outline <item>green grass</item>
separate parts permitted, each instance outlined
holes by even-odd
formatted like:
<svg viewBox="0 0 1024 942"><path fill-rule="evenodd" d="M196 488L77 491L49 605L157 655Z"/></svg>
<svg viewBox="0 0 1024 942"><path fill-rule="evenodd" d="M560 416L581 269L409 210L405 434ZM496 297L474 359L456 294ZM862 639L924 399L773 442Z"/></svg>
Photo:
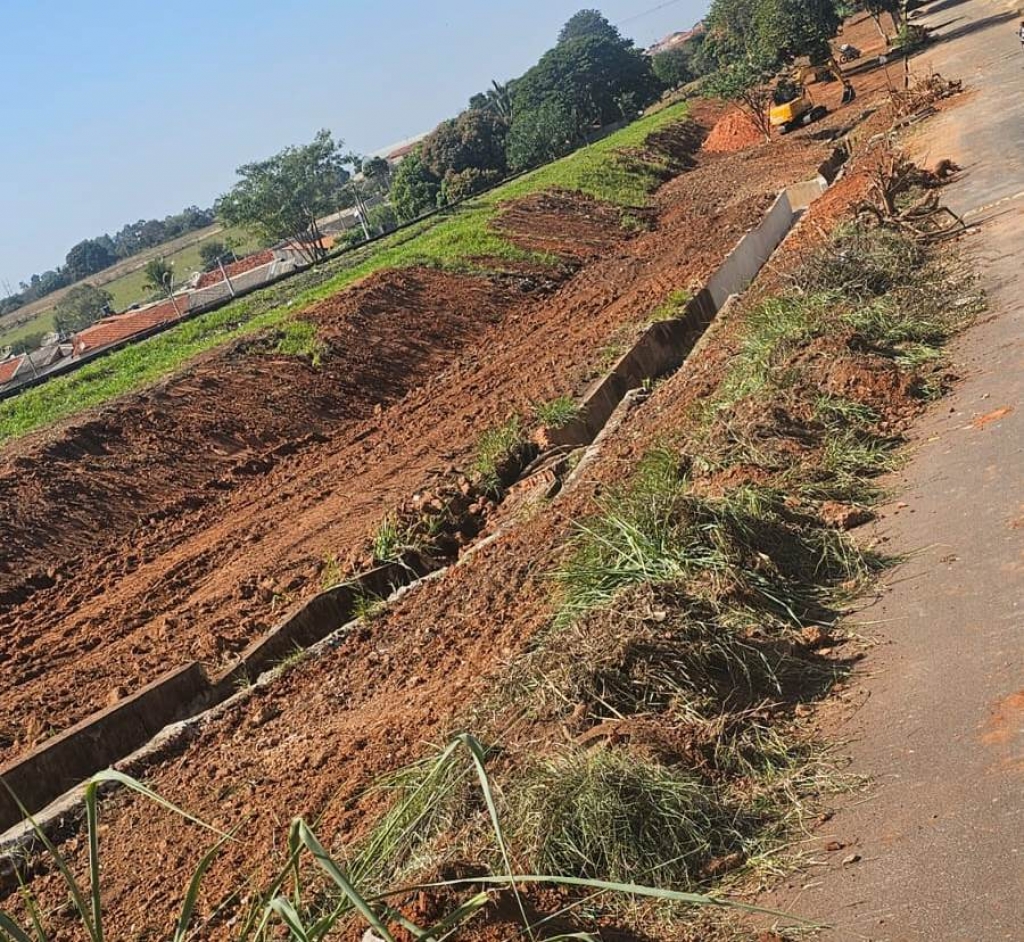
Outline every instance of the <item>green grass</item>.
<svg viewBox="0 0 1024 942"><path fill-rule="evenodd" d="M54 328L54 313L52 309L43 312L23 323L6 329L0 327L0 348L12 344L25 337L35 334L45 334L51 332Z"/></svg>
<svg viewBox="0 0 1024 942"><path fill-rule="evenodd" d="M526 433L517 416L513 416L504 423L485 432L478 441L474 459L470 469L486 490L495 491L501 487L501 472L503 467L525 443L527 438Z"/></svg>
<svg viewBox="0 0 1024 942"><path fill-rule="evenodd" d="M300 320L289 320L281 327L281 335L275 348L276 353L288 356L299 356L309 359L313 367L319 367L326 352L326 346L319 337L316 325L310 321Z"/></svg>
<svg viewBox="0 0 1024 942"><path fill-rule="evenodd" d="M539 403L534 408L534 414L537 421L543 425L555 429L563 427L578 416L580 409L579 404L570 396L562 396L545 403Z"/></svg>
<svg viewBox="0 0 1024 942"><path fill-rule="evenodd" d="M709 856L727 849L728 825L719 819L719 811L700 782L686 772L670 768L639 754L614 749L572 750L536 766L517 789L517 807L509 820L535 871L642 883L665 887L692 888Z"/></svg>
<svg viewBox="0 0 1024 942"><path fill-rule="evenodd" d="M232 339L276 326L316 301L335 294L374 272L417 264L462 270L473 268L493 269L500 260L518 261L531 256L507 240L490 225L506 202L554 187L564 187L624 207L645 204L660 180L659 166L619 161L618 150L640 146L649 134L686 117L685 105L676 105L642 119L603 140L510 183L444 217L435 218L324 266L321 274L305 279L300 277L249 296L160 335L103 358L69 376L53 380L0 404L0 442L52 423L152 383L182 367L195 356Z"/></svg>
<svg viewBox="0 0 1024 942"><path fill-rule="evenodd" d="M665 300L652 311L648 319L648 323L654 323L679 317L683 312L686 305L692 298L692 293L685 289L677 289L669 294Z"/></svg>
<svg viewBox="0 0 1024 942"><path fill-rule="evenodd" d="M162 257L173 265L175 285L183 283L193 272L203 270L199 250L202 242L210 240L222 242L230 238L235 244L234 252L241 257L260 249L260 242L242 229L224 229L178 251ZM140 269L124 275L101 287L113 296L113 306L115 310L122 311L134 303L147 301L153 292L145 287L146 277L144 269Z"/></svg>

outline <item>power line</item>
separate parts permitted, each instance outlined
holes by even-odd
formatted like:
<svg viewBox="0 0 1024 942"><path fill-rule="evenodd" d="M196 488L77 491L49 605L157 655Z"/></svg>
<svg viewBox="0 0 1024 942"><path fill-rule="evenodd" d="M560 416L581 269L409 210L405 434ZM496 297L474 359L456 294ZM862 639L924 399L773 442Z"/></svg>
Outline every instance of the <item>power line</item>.
<svg viewBox="0 0 1024 942"><path fill-rule="evenodd" d="M666 0L666 1L648 9L635 14L618 21L615 25L621 26L633 21L681 2L681 0Z"/></svg>

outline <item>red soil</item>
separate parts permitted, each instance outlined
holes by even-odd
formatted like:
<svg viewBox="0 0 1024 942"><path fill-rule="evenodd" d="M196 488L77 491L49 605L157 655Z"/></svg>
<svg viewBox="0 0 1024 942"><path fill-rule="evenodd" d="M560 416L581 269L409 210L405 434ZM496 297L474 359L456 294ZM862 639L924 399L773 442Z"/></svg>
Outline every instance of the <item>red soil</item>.
<svg viewBox="0 0 1024 942"><path fill-rule="evenodd" d="M223 659L272 619L274 586L295 597L315 590L322 553L343 550L365 536L388 508L468 457L477 434L507 414L568 391L586 375L602 346L652 310L670 291L701 282L782 185L808 177L824 154L821 144L796 136L742 156L708 156L659 192L654 230L631 238L618 226L594 224L600 210L588 201L562 197L559 230L542 236L583 262L581 270L554 291L528 274L497 280L418 271L384 275L309 312L330 346L321 371L285 358L267 359L242 346L212 356L154 391L131 398L48 438L10 447L0 468L4 511L30 506L32 517L10 513L15 551L31 564L0 569L0 587L13 606L0 625L0 656L13 659L15 684L0 695L0 708L22 725L34 714L59 727L104 699L117 684L135 685L188 656ZM365 788L380 775L422 755L424 743L438 740L551 618L549 574L571 522L591 505L582 491L502 537L439 579L425 583L337 648L301 666L191 734L191 741L139 771L156 790L216 826L245 825L209 871L201 905L206 914L246 877L271 873L290 816L307 816L330 848L341 852L385 799ZM106 912L124 936L165 931L209 836L123 793L106 806L102 842ZM730 352L728 322L717 342L662 386L594 470L595 480L615 480L634 456L681 422L688 406L719 379ZM64 902L58 879L46 873L32 883L47 908ZM229 934L228 922L204 929L204 937ZM65 848L81 864L81 837ZM519 232L538 238L527 212ZM58 938L74 935L71 923L58 927Z"/></svg>
<svg viewBox="0 0 1024 942"><path fill-rule="evenodd" d="M318 590L325 555L347 556L393 507L454 465L467 466L478 435L513 411L528 415L534 403L580 390L608 342L618 342L675 289L701 284L783 185L808 177L824 154L822 144L796 140L748 161L714 157L662 188L656 230L634 236L607 207L567 194L543 196L509 210L504 222L525 244L544 247L584 267L556 291L549 271L490 278L425 271L388 272L313 308L307 316L318 325L328 350L321 368L271 353L275 341L218 351L158 386L45 435L15 443L0 454L0 514L7 523L0 567L0 655L8 682L0 692L0 762L119 698L176 665L195 658L219 669L274 622L285 604Z"/></svg>
<svg viewBox="0 0 1024 942"><path fill-rule="evenodd" d="M757 127L750 115L742 111L736 110L730 112L717 122L704 144L704 149L711 153L729 153L739 151L765 142L764 134Z"/></svg>

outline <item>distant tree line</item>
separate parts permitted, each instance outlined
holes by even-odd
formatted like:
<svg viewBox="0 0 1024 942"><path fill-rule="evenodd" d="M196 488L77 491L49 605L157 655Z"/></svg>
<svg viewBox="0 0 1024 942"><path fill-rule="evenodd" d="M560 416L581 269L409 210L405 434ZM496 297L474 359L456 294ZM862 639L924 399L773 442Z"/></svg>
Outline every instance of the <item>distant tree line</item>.
<svg viewBox="0 0 1024 942"><path fill-rule="evenodd" d="M180 212L161 219L142 220L124 225L114 236L107 234L79 242L68 251L63 265L33 276L20 284L20 291L0 300L0 315L6 314L62 288L88 277L140 252L210 225L216 220L213 210L190 206Z"/></svg>

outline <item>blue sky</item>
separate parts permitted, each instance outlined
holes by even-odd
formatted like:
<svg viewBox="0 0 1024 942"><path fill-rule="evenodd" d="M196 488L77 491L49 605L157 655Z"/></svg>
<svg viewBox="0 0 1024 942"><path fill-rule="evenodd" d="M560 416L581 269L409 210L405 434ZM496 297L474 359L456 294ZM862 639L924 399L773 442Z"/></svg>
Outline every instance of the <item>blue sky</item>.
<svg viewBox="0 0 1024 942"><path fill-rule="evenodd" d="M316 129L327 127L356 151L369 152L421 132L461 110L472 93L526 70L553 42L562 23L583 5L595 5L643 47L672 30L687 28L701 17L708 0L455 0L367 2L316 0L227 0L160 2L149 0L0 0L0 33L4 38L0 67L0 287L61 263L68 248L80 239L115 230L128 221L173 213L189 204L208 205L232 184L234 167L311 138Z"/></svg>

